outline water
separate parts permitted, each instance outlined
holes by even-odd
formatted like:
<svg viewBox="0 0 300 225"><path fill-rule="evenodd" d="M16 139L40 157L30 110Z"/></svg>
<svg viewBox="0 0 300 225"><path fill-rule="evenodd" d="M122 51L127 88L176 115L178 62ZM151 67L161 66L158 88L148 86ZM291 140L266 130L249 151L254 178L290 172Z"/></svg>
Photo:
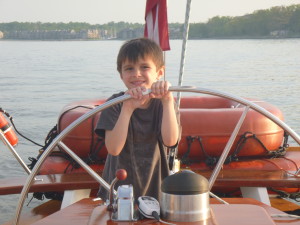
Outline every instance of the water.
<svg viewBox="0 0 300 225"><path fill-rule="evenodd" d="M35 141L42 144L49 130L56 124L58 115L63 106L71 102L84 99L105 98L116 92L125 88L120 79L116 69L116 55L123 41L0 41L0 85L1 89L0 106L9 112L14 118L15 125L21 132ZM227 92L243 97L258 98L269 102L277 106L283 111L286 123L299 134L300 130L300 66L299 62L300 54L300 39L288 39L284 40L197 40L188 42L185 68L184 72L183 85L192 85ZM26 174L6 147L0 142L0 179L4 178L22 176ZM167 78L173 85L177 86L182 42L174 39L171 43L172 51L166 53ZM4 222L13 216L18 195L0 196L0 223ZM36 157L39 147L35 146L21 137L16 149L25 162L29 164L28 157ZM24 207L24 211L28 210L36 205L36 200ZM25 202L29 203L30 197Z"/></svg>

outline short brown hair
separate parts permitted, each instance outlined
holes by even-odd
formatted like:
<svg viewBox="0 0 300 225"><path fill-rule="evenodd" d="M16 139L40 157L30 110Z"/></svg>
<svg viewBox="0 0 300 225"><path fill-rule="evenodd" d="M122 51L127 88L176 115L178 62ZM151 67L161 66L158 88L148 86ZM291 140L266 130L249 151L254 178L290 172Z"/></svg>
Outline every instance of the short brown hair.
<svg viewBox="0 0 300 225"><path fill-rule="evenodd" d="M163 53L159 45L157 45L154 41L147 38L136 38L138 39L133 39L128 41L123 44L119 51L119 53L117 59L117 69L119 73L121 73L122 67L122 63L123 63L127 60L134 63L138 61L139 58L151 57L157 68L158 69L165 65L164 64Z"/></svg>

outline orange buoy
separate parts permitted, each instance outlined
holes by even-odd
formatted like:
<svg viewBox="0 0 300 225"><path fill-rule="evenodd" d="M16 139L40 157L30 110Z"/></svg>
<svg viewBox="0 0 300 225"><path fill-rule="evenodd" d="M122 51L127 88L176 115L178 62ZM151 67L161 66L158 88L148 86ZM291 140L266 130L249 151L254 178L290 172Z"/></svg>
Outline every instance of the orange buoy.
<svg viewBox="0 0 300 225"><path fill-rule="evenodd" d="M182 129L182 135L178 147L178 155L179 159L185 156L193 160L203 160L209 157L216 157L220 156L244 108L236 102L220 97L208 96L192 97L182 97L180 108L180 117ZM238 141L246 134L250 133L254 138L250 138L243 144L243 148L237 151L236 155L244 157L251 156L263 156L268 155L268 151L275 151L281 146L284 136L284 131L269 119L251 109L248 113L235 142L229 154L235 154L238 145ZM91 146L95 145L100 138L93 132L100 114L100 113L86 121L77 127L64 138L63 142L80 157L87 157L91 152ZM105 100L97 99L99 100L85 100L72 103L63 108L59 118L58 125L59 133L79 117L88 112L96 106L105 102ZM267 110L282 120L283 120L282 112L276 107L266 102L251 99L247 99L255 102L260 106ZM106 158L107 153L105 145L102 150L97 152L98 157L102 159ZM189 138L194 140L189 142Z"/></svg>
<svg viewBox="0 0 300 225"><path fill-rule="evenodd" d="M2 113L0 111L0 128L4 134L5 137L9 142L12 146L16 146L18 142L18 138L11 126L6 119Z"/></svg>

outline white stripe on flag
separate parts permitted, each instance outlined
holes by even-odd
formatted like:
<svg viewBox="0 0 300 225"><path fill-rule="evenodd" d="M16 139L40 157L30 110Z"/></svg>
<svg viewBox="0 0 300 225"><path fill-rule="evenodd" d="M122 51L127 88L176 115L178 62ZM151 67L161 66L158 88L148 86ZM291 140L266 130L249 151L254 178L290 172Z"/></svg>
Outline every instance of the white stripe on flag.
<svg viewBox="0 0 300 225"><path fill-rule="evenodd" d="M161 44L160 41L159 34L158 19L159 9L159 5L157 5L156 8L156 16L154 26L154 33L153 40L160 45Z"/></svg>

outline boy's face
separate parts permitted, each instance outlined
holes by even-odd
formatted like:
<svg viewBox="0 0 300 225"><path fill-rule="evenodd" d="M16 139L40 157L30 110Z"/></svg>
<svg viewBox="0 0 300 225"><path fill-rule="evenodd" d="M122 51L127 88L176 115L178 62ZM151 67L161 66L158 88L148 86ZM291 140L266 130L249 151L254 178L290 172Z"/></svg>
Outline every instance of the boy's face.
<svg viewBox="0 0 300 225"><path fill-rule="evenodd" d="M164 72L164 68L161 68L157 69L156 66L153 61L150 57L147 57L143 58L139 58L137 62L135 63L131 62L127 60L122 64L121 73L120 75L125 85L128 89L134 88L140 86L142 86L148 89L151 88L152 84L158 80L160 79Z"/></svg>

